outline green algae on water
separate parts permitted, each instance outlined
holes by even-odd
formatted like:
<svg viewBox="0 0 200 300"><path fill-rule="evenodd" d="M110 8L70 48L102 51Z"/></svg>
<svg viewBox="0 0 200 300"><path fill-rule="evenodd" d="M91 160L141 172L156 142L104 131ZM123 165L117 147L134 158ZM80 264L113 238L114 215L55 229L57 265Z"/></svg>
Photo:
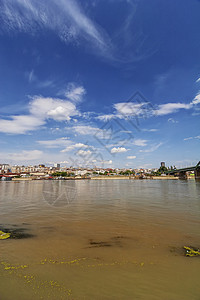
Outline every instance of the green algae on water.
<svg viewBox="0 0 200 300"><path fill-rule="evenodd" d="M0 240L2 240L10 238L11 234L10 233L6 233L2 231L0 231Z"/></svg>

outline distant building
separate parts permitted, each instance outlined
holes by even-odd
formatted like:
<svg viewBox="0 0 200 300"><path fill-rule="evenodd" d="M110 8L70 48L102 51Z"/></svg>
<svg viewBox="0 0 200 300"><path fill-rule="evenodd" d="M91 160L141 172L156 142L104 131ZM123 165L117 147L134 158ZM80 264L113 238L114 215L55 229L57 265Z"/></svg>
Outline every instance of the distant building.
<svg viewBox="0 0 200 300"><path fill-rule="evenodd" d="M161 162L161 167L165 167L165 162Z"/></svg>
<svg viewBox="0 0 200 300"><path fill-rule="evenodd" d="M6 173L10 171L10 165L8 164L0 164L0 173Z"/></svg>
<svg viewBox="0 0 200 300"><path fill-rule="evenodd" d="M60 169L60 164L59 163L55 163L54 166L56 168Z"/></svg>

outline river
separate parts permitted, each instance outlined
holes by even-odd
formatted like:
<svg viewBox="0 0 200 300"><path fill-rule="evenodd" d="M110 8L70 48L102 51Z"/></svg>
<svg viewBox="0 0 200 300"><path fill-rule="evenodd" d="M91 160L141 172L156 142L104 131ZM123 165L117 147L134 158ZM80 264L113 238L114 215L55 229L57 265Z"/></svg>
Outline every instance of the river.
<svg viewBox="0 0 200 300"><path fill-rule="evenodd" d="M0 182L0 230L23 232L25 238L0 240L0 300L37 300L41 299L98 300L127 300L131 299L152 300L184 300L188 299L199 300L200 296L199 276L200 272L200 257L186 257L183 250L183 246L200 247L200 182L193 180L184 181L178 180L95 180L67 181L39 181Z"/></svg>

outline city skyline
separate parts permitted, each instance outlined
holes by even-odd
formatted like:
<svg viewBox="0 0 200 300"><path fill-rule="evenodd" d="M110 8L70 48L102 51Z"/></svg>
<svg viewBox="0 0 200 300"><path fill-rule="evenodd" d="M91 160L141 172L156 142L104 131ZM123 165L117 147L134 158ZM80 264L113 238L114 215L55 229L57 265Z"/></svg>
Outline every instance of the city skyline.
<svg viewBox="0 0 200 300"><path fill-rule="evenodd" d="M0 163L35 165L40 163L49 164L57 163L76 166L89 163L99 165L103 163L106 168L152 168L160 165L160 161L166 161L168 165L184 166L194 165L199 161L200 131L200 87L199 16L200 2L196 0L169 2L129 0L87 1L49 1L48 6L39 1L19 0L15 2L9 0L0 4L0 20L1 24L0 35L0 80L1 84L0 95L1 102L0 111Z"/></svg>

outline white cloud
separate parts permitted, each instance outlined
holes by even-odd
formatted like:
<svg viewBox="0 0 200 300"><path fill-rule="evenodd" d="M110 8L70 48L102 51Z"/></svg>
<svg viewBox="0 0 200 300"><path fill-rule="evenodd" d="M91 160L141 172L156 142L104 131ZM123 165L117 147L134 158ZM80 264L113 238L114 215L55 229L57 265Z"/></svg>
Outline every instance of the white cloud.
<svg viewBox="0 0 200 300"><path fill-rule="evenodd" d="M57 121L61 121L70 120L71 116L74 116L80 114L77 110L75 105L69 101L65 100L47 97L36 96L32 98L34 99L30 102L30 112L31 114L39 117L45 119L51 118Z"/></svg>
<svg viewBox="0 0 200 300"><path fill-rule="evenodd" d="M108 137L109 133L108 131L101 129L97 127L95 127L88 125L78 125L74 126L70 128L66 128L66 130L71 130L69 131L73 130L76 133L80 135L91 135L95 136L94 135L98 136L98 138L103 138L101 139Z"/></svg>
<svg viewBox="0 0 200 300"><path fill-rule="evenodd" d="M153 145L149 148L145 150L141 150L138 152L147 153L154 152L155 151L162 145L164 144L162 143L158 143L160 144Z"/></svg>
<svg viewBox="0 0 200 300"><path fill-rule="evenodd" d="M200 94L199 92L190 104L184 103L178 103L180 102L160 104L157 109L153 108L150 103L146 102L137 103L131 102L127 102L118 103L114 104L115 112L114 114L107 115L103 115L96 118L106 121L112 118L119 118L140 117L144 117L161 116L170 114L178 112L181 109L185 109L187 110L193 108L195 104L196 105L200 103ZM149 130L145 129L143 130L146 131L158 131L155 129Z"/></svg>
<svg viewBox="0 0 200 300"><path fill-rule="evenodd" d="M157 132L159 130L157 129L144 129L141 131L150 132Z"/></svg>
<svg viewBox="0 0 200 300"><path fill-rule="evenodd" d="M44 120L31 115L20 115L18 116L12 116L11 115L10 120L2 119L0 119L0 132L12 134L24 134L30 131L37 130L40 126L45 124L45 122Z"/></svg>
<svg viewBox="0 0 200 300"><path fill-rule="evenodd" d="M1 153L0 156L4 158L9 160L18 162L19 161L28 161L40 159L43 153L42 151L36 150L32 150L28 151L24 150L22 152L12 153Z"/></svg>
<svg viewBox="0 0 200 300"><path fill-rule="evenodd" d="M169 114L174 113L181 109L190 109L191 107L191 105L190 104L178 103L165 103L167 104L163 104L159 105L157 110L155 110L155 115L162 116L160 115L165 115Z"/></svg>
<svg viewBox="0 0 200 300"><path fill-rule="evenodd" d="M86 94L86 91L84 87L83 86L79 86L74 83L69 83L67 87L67 89L65 93L65 96L70 100L75 102L79 102L82 101L83 96Z"/></svg>
<svg viewBox="0 0 200 300"><path fill-rule="evenodd" d="M141 139L135 139L133 142L134 145L137 146L142 146L143 147L147 145L147 140Z"/></svg>
<svg viewBox="0 0 200 300"><path fill-rule="evenodd" d="M200 82L200 78L199 77L196 81L196 83Z"/></svg>
<svg viewBox="0 0 200 300"><path fill-rule="evenodd" d="M200 103L200 93L198 93L195 97L191 103L191 105L196 105Z"/></svg>
<svg viewBox="0 0 200 300"><path fill-rule="evenodd" d="M118 103L114 104L114 108L116 109L117 116L123 118L125 117L138 116L145 113L143 112L146 112L146 107L147 103L145 102L141 103L127 102L121 102L123 103Z"/></svg>
<svg viewBox="0 0 200 300"><path fill-rule="evenodd" d="M57 161L52 162L54 161L49 161L45 163L51 165L58 164L68 164L71 162L64 160L65 161L61 161L55 160Z"/></svg>
<svg viewBox="0 0 200 300"><path fill-rule="evenodd" d="M200 135L198 136L185 138L184 137L184 141L195 139L200 139Z"/></svg>
<svg viewBox="0 0 200 300"><path fill-rule="evenodd" d="M123 147L115 147L111 149L111 153L123 153L128 151L130 149L127 149Z"/></svg>
<svg viewBox="0 0 200 300"><path fill-rule="evenodd" d="M112 164L112 160L107 160L109 161L104 160L106 161L101 161L102 163L110 165Z"/></svg>
<svg viewBox="0 0 200 300"><path fill-rule="evenodd" d="M184 141L190 140L194 138L192 137L187 137L189 138L184 138Z"/></svg>
<svg viewBox="0 0 200 300"><path fill-rule="evenodd" d="M67 161L61 161L60 164L69 164L69 162Z"/></svg>
<svg viewBox="0 0 200 300"><path fill-rule="evenodd" d="M0 119L0 132L6 133L17 134L24 134L30 131L37 130L41 126L45 124L48 119L52 119L56 121L70 121L71 117L79 114L79 113L74 104L68 101L60 99L49 98L45 98L40 96L36 96L32 98L29 104L29 114L25 115L10 116L9 119Z"/></svg>
<svg viewBox="0 0 200 300"><path fill-rule="evenodd" d="M76 149L80 149L83 148L81 149L86 148L94 148L90 146L82 143L77 143L72 145L71 145L62 150L61 152L65 153L66 152Z"/></svg>
<svg viewBox="0 0 200 300"><path fill-rule="evenodd" d="M89 150L81 150L83 149L79 150L76 154L81 156L85 156L83 157L90 155L92 152Z"/></svg>
<svg viewBox="0 0 200 300"><path fill-rule="evenodd" d="M116 117L114 114L106 114L98 116L95 118L98 119L102 121L106 121L105 122L110 120Z"/></svg>
<svg viewBox="0 0 200 300"><path fill-rule="evenodd" d="M200 93L196 95L196 96L191 103L187 104L188 103L167 103L158 105L157 109L152 106L149 102L143 102L139 103L133 102L122 102L114 104L115 113L111 114L107 114L101 115L97 117L96 118L103 121L107 121L116 118L124 119L129 118L141 118L141 117L145 118L155 116L161 116L170 114L178 112L181 109L186 109L186 110L190 109L195 105L199 103L200 103ZM143 129L143 131L155 132L159 130L156 129Z"/></svg>
<svg viewBox="0 0 200 300"><path fill-rule="evenodd" d="M69 120L71 119L69 118L71 117L67 116L68 110L65 108L61 106L60 106L56 107L57 108L51 110L48 112L48 116L53 119L58 121Z"/></svg>
<svg viewBox="0 0 200 300"><path fill-rule="evenodd" d="M136 156L127 156L127 159L136 159Z"/></svg>
<svg viewBox="0 0 200 300"><path fill-rule="evenodd" d="M70 144L71 143L68 137L63 137L61 138L56 139L52 140L49 140L37 141L39 144L44 146L48 148L57 148L65 146Z"/></svg>

